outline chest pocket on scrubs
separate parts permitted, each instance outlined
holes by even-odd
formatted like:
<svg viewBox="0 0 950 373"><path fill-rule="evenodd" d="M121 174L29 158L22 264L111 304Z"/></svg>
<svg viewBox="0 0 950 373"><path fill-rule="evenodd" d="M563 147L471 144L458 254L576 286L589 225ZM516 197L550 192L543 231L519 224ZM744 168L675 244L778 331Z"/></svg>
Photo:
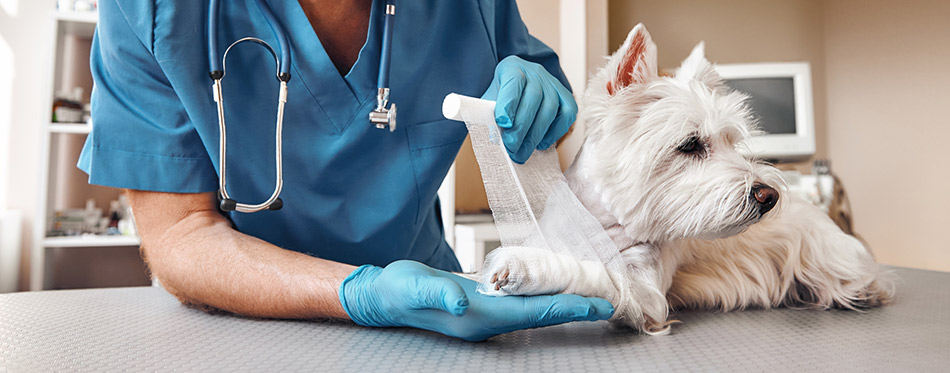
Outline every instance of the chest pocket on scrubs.
<svg viewBox="0 0 950 373"><path fill-rule="evenodd" d="M436 194L445 174L447 173L467 135L467 131L464 125L459 122L442 119L408 126L407 130L413 169L420 203L416 218L417 225L429 214L434 213Z"/></svg>

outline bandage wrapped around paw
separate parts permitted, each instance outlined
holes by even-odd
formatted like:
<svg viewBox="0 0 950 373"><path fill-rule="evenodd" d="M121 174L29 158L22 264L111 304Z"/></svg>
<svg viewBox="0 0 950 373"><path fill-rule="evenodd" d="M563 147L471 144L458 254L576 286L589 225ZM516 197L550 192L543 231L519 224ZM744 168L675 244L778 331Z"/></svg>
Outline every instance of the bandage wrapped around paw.
<svg viewBox="0 0 950 373"><path fill-rule="evenodd" d="M609 299L622 296L624 283L621 279L624 267L619 251L601 225L574 195L560 169L556 149L536 150L524 164L516 164L510 158L502 142L494 113L494 102L453 94L449 94L443 102L443 114L450 119L464 121L468 129L502 245L490 254L483 270L479 291L491 295L525 295L572 291L571 286L580 286L557 276L567 273L600 272L616 279L586 276L584 281L604 281L618 290L603 295L615 305L621 303L621 299ZM566 265L578 267L563 270Z"/></svg>

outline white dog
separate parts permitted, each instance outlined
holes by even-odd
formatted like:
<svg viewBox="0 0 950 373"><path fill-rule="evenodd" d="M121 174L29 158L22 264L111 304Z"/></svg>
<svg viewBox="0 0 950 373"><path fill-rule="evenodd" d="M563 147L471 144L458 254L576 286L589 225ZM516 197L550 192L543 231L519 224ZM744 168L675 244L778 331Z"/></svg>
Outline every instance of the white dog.
<svg viewBox="0 0 950 373"><path fill-rule="evenodd" d="M737 150L737 144L752 135L754 125L744 94L729 91L704 55L703 43L698 44L673 77L657 76L656 46L641 23L631 31L623 45L592 80L580 103L580 118L587 126L587 138L572 167L566 173L569 184L583 204L598 219L621 251L627 273L612 274L600 263L586 262L538 248L502 247L489 253L481 281L496 295L524 295L566 293L603 297L616 305L615 320L652 335L669 333L668 309L689 308L733 310L751 307L803 306L852 309L880 305L890 300L894 289L861 241L842 232L820 209L782 193L785 184L776 168L744 157Z"/></svg>

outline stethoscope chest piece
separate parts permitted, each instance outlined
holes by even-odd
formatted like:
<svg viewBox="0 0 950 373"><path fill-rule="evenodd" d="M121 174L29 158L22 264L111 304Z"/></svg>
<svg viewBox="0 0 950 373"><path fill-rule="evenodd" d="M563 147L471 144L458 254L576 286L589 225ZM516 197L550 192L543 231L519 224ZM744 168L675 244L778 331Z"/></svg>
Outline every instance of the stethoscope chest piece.
<svg viewBox="0 0 950 373"><path fill-rule="evenodd" d="M397 122L397 108L395 103L391 104L389 108L386 108L389 94L389 88L380 88L377 97L377 108L369 113L369 120L379 129L384 129L388 127L389 131L391 132L395 131Z"/></svg>

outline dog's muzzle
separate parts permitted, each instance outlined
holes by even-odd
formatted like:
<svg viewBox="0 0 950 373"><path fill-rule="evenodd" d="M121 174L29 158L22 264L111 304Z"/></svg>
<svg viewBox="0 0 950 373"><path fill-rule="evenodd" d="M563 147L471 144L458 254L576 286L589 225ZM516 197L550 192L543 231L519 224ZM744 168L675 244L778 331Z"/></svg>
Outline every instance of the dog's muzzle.
<svg viewBox="0 0 950 373"><path fill-rule="evenodd" d="M779 193L773 188L765 184L757 183L753 185L751 192L751 197L757 205L760 216L765 214L773 208L779 199Z"/></svg>

